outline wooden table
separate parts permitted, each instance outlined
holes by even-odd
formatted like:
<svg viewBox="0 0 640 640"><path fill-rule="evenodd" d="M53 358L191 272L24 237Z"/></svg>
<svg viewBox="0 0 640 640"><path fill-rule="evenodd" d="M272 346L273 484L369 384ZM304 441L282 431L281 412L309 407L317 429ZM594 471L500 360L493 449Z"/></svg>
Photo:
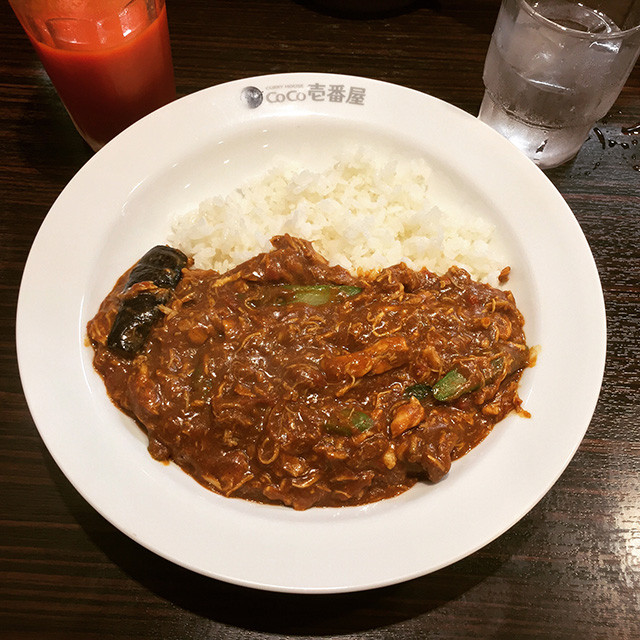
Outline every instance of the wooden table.
<svg viewBox="0 0 640 640"><path fill-rule="evenodd" d="M0 397L0 568L0 636L13 639L134 638L165 639L321 637L368 638L640 638L640 433L637 401L640 390L640 230L640 135L624 135L621 129L640 123L640 65L636 68L611 113L598 126L604 139L592 135L575 160L547 174L572 208L593 250L603 284L608 318L608 360L599 404L583 443L564 475L532 511L500 538L464 560L423 578L373 591L343 595L301 596L254 591L203 578L155 556L112 527L85 502L56 466L39 437L23 397L15 355L15 310L21 274L32 241L53 200L91 155L69 121L15 17L4 1L0 6L2 123L0 171L1 206ZM481 100L483 62L498 9L498 0L428 0L394 15L359 17L331 15L299 0L167 0L179 95L238 78L275 72L318 71L362 75L404 85L436 96L476 115Z"/></svg>

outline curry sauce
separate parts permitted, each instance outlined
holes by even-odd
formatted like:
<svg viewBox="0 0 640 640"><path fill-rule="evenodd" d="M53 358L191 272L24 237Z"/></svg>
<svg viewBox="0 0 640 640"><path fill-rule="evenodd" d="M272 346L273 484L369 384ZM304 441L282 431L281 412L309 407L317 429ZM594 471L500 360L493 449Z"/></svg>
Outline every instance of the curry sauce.
<svg viewBox="0 0 640 640"><path fill-rule="evenodd" d="M414 271L402 264L358 276L330 264L304 240L280 235L272 240L273 248L222 274L185 266L174 289L150 281L127 288L132 269L123 274L88 325L95 365L113 402L138 422L148 435L150 455L159 460L172 460L207 488L226 496L305 509L310 507L358 505L398 495L420 481L436 482L448 473L452 463L481 442L496 424L512 411L522 411L517 388L522 371L530 362L521 317L511 293L474 281L464 270L453 267L441 277L426 270ZM109 335L121 309L137 295L136 288L158 294L160 315L135 353L124 353L109 347Z"/></svg>

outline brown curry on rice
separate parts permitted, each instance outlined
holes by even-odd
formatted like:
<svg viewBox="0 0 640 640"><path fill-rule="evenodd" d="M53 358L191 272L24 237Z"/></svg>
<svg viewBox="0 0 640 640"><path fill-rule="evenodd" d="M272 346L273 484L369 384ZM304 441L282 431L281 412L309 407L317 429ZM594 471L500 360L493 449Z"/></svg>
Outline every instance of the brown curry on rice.
<svg viewBox="0 0 640 640"><path fill-rule="evenodd" d="M167 247L157 247L120 278L87 328L95 352L94 363L114 404L137 420L148 436L150 455L159 460L172 460L206 487L223 495L305 509L315 506L357 505L399 495L420 480L439 481L449 470L452 462L474 448L510 411L521 411L517 385L529 358L521 315L510 292L476 282L463 270L453 267L443 276L398 265L359 277L329 263L305 240L280 235L272 240L273 248L222 274L191 268L185 256Z"/></svg>

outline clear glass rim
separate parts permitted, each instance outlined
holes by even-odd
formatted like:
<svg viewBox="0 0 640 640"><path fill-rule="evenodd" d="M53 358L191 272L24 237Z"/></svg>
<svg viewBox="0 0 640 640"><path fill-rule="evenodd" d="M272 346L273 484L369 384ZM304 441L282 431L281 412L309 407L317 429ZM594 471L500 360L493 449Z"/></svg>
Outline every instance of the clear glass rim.
<svg viewBox="0 0 640 640"><path fill-rule="evenodd" d="M619 40L624 39L640 31L640 23L634 26L611 34L605 34L591 33L563 26L544 16L531 6L531 0L515 0L527 13L555 30L572 36L578 38L590 40L607 41Z"/></svg>

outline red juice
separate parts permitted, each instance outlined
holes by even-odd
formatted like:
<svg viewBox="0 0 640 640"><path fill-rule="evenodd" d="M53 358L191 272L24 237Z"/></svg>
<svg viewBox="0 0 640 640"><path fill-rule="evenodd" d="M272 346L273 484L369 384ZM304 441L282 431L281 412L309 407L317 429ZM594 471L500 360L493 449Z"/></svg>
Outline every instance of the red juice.
<svg viewBox="0 0 640 640"><path fill-rule="evenodd" d="M66 34L71 44L53 42L46 44L29 36L51 80L78 130L93 149L97 149L135 121L176 98L166 10L164 4L157 16L150 23L146 13L129 17L130 37L122 34L122 27L117 31L90 32L90 38L85 31L75 39L74 33ZM75 22L69 21L71 32ZM78 29L82 29L82 21L78 21ZM130 21L139 19L137 24ZM76 41L83 43L77 47Z"/></svg>

